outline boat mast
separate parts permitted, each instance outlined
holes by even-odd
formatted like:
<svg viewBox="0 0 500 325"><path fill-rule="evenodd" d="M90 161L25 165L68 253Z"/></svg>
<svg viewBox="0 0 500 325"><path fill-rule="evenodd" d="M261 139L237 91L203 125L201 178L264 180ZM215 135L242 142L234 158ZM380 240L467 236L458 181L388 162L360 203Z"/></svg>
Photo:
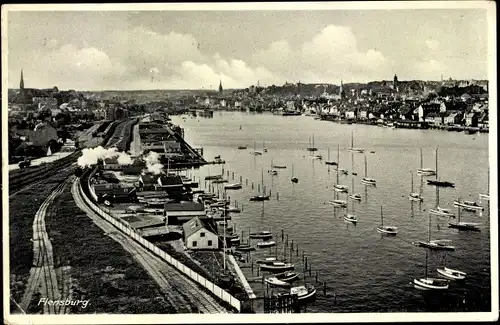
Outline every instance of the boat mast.
<svg viewBox="0 0 500 325"><path fill-rule="evenodd" d="M423 155L422 148L420 148L420 168L423 169Z"/></svg>
<svg viewBox="0 0 500 325"><path fill-rule="evenodd" d="M381 212L381 227L383 227L383 210L382 205L380 210Z"/></svg>
<svg viewBox="0 0 500 325"><path fill-rule="evenodd" d="M337 168L336 183L337 185L339 182L339 165L340 167L339 160L339 151L340 151L339 147L340 147L338 143L337 158Z"/></svg>
<svg viewBox="0 0 500 325"><path fill-rule="evenodd" d="M457 220L458 218L457 223L458 225L460 222L461 214L461 210L460 206L457 206L457 211L458 209L457 214ZM460 201L460 198L457 200Z"/></svg>
<svg viewBox="0 0 500 325"><path fill-rule="evenodd" d="M330 150L328 147L328 161L330 161Z"/></svg>
<svg viewBox="0 0 500 325"><path fill-rule="evenodd" d="M438 146L436 149L436 158L435 158L436 160L435 175L436 180L438 180Z"/></svg>
<svg viewBox="0 0 500 325"><path fill-rule="evenodd" d="M261 183L262 181L261 188L262 193L263 197L265 195L264 190L264 180L263 173L263 169L261 169L261 176L262 178Z"/></svg>
<svg viewBox="0 0 500 325"><path fill-rule="evenodd" d="M365 179L367 176L367 164L366 153L364 157L365 167Z"/></svg>
<svg viewBox="0 0 500 325"><path fill-rule="evenodd" d="M428 267L427 268L428 264L428 250L426 250L426 255L425 270L425 278L427 278L428 274L428 269L427 271Z"/></svg>
<svg viewBox="0 0 500 325"><path fill-rule="evenodd" d="M411 192L409 193L413 193L414 188L413 183L413 174L414 173L410 172L411 176Z"/></svg>
<svg viewBox="0 0 500 325"><path fill-rule="evenodd" d="M354 147L353 142L354 144L353 139L353 130L351 133L351 149L355 148Z"/></svg>
<svg viewBox="0 0 500 325"><path fill-rule="evenodd" d="M430 244L431 238L431 217L429 213L429 224L428 228L429 226L428 233L428 241Z"/></svg>

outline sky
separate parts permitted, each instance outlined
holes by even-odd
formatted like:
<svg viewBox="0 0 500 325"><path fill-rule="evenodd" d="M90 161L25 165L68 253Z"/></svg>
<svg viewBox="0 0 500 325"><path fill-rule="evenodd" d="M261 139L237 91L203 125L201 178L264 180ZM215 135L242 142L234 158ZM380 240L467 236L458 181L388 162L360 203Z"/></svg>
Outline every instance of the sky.
<svg viewBox="0 0 500 325"><path fill-rule="evenodd" d="M208 11L9 11L7 22L9 88L19 88L20 69L24 70L25 88L46 88L57 86L61 89L90 90L187 89L217 89L220 80L225 88L245 88L251 85L281 85L287 82L317 83L364 82L376 80L391 80L396 72L400 80L440 80L441 76L457 79L487 79L488 51L488 23L486 9L413 9L409 10L388 10Z"/></svg>

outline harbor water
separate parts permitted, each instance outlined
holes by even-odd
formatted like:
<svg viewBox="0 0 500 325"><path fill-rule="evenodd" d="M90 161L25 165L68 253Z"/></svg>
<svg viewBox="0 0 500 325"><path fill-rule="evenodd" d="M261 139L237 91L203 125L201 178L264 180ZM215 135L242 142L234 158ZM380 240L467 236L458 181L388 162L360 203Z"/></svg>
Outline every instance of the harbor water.
<svg viewBox="0 0 500 325"><path fill-rule="evenodd" d="M318 288L316 303L307 307L307 312L330 312L489 311L491 302L489 201L480 202L486 207L483 213L462 211L462 221L480 223L481 232L461 232L448 227L448 218L433 216L431 220L431 239L449 239L457 251L447 252L428 252L428 276L437 277L436 268L444 265L466 272L468 277L462 283L452 282L448 291L439 294L420 291L411 285L412 279L425 277L426 250L411 243L428 239L429 211L436 203L436 188L426 184L425 180L435 178L417 176L416 171L420 166L420 147L423 152L424 167L435 169L435 151L439 146L438 179L454 182L455 188L439 188L439 207L450 208L456 215L457 209L452 205L455 199L479 201L478 193L488 193L488 134L467 135L463 133L428 130L396 129L354 124L350 125L317 120L304 116L277 116L267 113L215 112L213 118L197 118L189 116L172 116L172 122L184 128L185 140L194 147L203 147L204 157L209 161L220 154L226 165L207 165L193 173L203 189L205 176L223 173L230 183L243 182L243 190L226 191L231 200L244 208L240 214L230 214L239 233L272 229L275 240L281 242L281 229L298 247L301 265L303 250L312 269L312 275L305 280ZM324 164L330 148L330 160L337 161L337 145L340 145L340 168L348 169L348 175L339 175L339 183L351 187L353 176L355 191L361 195L363 200L354 203L354 212L358 219L357 226L343 221L345 210L336 209L327 202L334 198L333 186L337 177L334 166ZM353 132L354 147L364 148L367 162L367 176L377 180L377 187L367 187L361 183L364 173L364 154L349 151ZM399 232L395 237L384 237L375 230L381 223L380 210L383 205L384 225L398 226ZM270 202L250 202L249 197L256 194L263 181L267 194L271 193ZM413 171L414 192L420 192L425 201L419 203L409 201L408 196L411 190L411 175ZM272 162L276 165L286 165L286 169L278 169L278 175L272 176L269 172ZM264 285L252 283L257 295L263 295ZM248 267L243 270L248 277L257 276L255 268L253 276ZM317 152L310 152L305 149L312 146L313 137ZM298 184L291 183L293 163L293 175L299 179ZM263 152L260 156L252 155L255 143L256 150ZM265 249L261 256L273 253L274 249ZM323 155L323 161L311 158L317 154ZM323 282L327 283L327 293L323 295ZM238 150L243 145L247 145L247 150ZM348 199L342 192L339 198ZM349 200L349 213L353 211ZM318 284L314 281L318 271ZM257 251L252 258L259 256Z"/></svg>

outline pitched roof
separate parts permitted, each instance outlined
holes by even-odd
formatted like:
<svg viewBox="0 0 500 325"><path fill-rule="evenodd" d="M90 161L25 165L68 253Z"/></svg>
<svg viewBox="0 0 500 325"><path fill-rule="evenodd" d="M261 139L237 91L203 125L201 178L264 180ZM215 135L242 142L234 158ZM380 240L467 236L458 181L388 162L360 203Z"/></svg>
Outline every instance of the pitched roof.
<svg viewBox="0 0 500 325"><path fill-rule="evenodd" d="M205 228L204 224L202 222L198 217L195 217L183 224L184 236L186 238L190 236L199 230Z"/></svg>
<svg viewBox="0 0 500 325"><path fill-rule="evenodd" d="M157 182L158 176L156 175L145 174L141 174L140 177L140 181L141 181L145 184L155 184Z"/></svg>

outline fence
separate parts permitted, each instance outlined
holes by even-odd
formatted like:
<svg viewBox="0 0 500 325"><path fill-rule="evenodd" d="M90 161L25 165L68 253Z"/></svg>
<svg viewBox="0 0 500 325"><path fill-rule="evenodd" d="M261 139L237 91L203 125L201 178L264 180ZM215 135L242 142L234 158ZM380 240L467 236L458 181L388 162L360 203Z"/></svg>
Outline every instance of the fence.
<svg viewBox="0 0 500 325"><path fill-rule="evenodd" d="M241 310L241 305L240 301L221 288L184 265L156 246L142 237L133 229L121 220L114 219L114 218L105 212L92 202L83 191L81 183L79 183L79 190L81 195L86 203L93 211L97 213L103 218L124 233L174 267L182 273L205 288L215 296L230 304L240 312ZM89 183L88 188L92 193L92 188ZM95 197L95 192L91 194Z"/></svg>

